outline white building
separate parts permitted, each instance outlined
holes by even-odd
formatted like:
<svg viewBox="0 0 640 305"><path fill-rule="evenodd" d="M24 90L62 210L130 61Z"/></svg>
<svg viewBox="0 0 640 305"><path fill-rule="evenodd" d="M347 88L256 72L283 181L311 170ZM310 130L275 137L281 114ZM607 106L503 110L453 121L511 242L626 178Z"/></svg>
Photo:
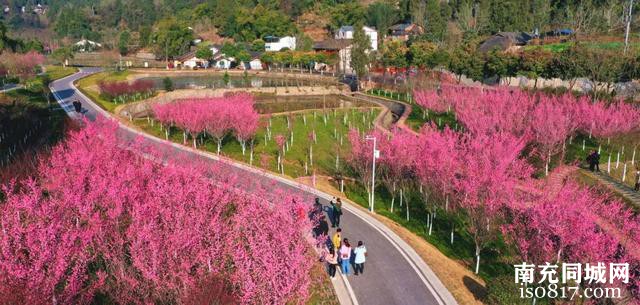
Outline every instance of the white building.
<svg viewBox="0 0 640 305"><path fill-rule="evenodd" d="M279 37L267 36L269 37L265 37L265 51L279 51L284 49L295 50L296 48L296 38L291 36Z"/></svg>
<svg viewBox="0 0 640 305"><path fill-rule="evenodd" d="M217 59L214 66L219 69L230 69L232 65L235 61L235 58L231 57L219 57L221 58Z"/></svg>
<svg viewBox="0 0 640 305"><path fill-rule="evenodd" d="M253 58L249 63L249 68L252 70L261 70L263 69L261 60L259 59L261 58Z"/></svg>
<svg viewBox="0 0 640 305"><path fill-rule="evenodd" d="M177 57L174 61L174 67L180 67L184 68L193 69L197 67L202 68L208 68L209 64L208 60L199 58L195 55L196 51L192 51Z"/></svg>
<svg viewBox="0 0 640 305"><path fill-rule="evenodd" d="M74 48L79 52L90 52L94 50L102 47L102 45L101 44L90 40L84 39L82 39L74 44Z"/></svg>
<svg viewBox="0 0 640 305"><path fill-rule="evenodd" d="M366 36L370 38L371 49L375 51L378 49L378 34L376 30L366 26L362 26ZM343 26L335 33L335 39L353 39L354 30L353 26Z"/></svg>

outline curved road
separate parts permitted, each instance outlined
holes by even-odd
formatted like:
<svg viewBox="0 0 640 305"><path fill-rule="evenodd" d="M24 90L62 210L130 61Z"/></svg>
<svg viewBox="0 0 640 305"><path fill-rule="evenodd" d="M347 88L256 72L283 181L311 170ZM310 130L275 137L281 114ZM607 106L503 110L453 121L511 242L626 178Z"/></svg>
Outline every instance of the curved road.
<svg viewBox="0 0 640 305"><path fill-rule="evenodd" d="M341 277L343 290L342 295L334 281L334 285L343 304L378 304L382 305L397 304L424 304L433 305L457 304L453 297L444 287L440 281L413 249L388 228L361 209L345 204L342 220L343 236L353 241L364 240L369 252L364 276L355 276ZM325 205L330 196L316 190L226 159L222 159L210 154L172 143L144 134L120 124L119 132L123 138L130 140L136 138L151 146L158 147L171 154L213 163L240 178L236 181L245 189L250 189L257 184L299 192L308 196L321 197ZM57 100L70 116L79 117L73 111L72 102L78 100L82 102L84 116L93 121L100 116L111 116L75 88L73 82L88 75L98 72L100 68L84 68L75 74L51 83L50 88Z"/></svg>

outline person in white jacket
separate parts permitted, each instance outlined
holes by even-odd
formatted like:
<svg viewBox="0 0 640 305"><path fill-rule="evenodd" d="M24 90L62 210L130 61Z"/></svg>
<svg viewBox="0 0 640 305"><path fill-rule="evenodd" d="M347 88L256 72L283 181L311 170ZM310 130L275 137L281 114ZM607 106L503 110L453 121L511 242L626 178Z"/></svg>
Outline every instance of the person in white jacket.
<svg viewBox="0 0 640 305"><path fill-rule="evenodd" d="M367 250L362 241L358 241L358 245L354 250L354 256L355 254L354 263L354 274L356 275L363 274L364 272L364 264L366 260L367 252Z"/></svg>

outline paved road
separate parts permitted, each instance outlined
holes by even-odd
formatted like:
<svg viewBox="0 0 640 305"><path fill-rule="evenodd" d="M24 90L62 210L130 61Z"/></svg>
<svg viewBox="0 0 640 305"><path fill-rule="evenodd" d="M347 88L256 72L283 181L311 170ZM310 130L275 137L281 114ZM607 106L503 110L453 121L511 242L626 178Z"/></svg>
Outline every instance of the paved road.
<svg viewBox="0 0 640 305"><path fill-rule="evenodd" d="M456 304L454 299L424 262L409 246L390 230L365 212L354 207L345 206L341 225L344 231L344 236L352 241L364 240L369 252L364 276L349 276L346 285L351 295L352 302L356 304L374 305L407 304ZM211 155L145 135L141 135L132 129L121 125L118 131L124 139L142 138L143 143L156 147L174 156L179 155L192 159L197 159L214 164L238 177L236 183L244 189L252 189L258 185L275 187L289 191L299 192L308 196L320 196L323 204L327 204L328 195L319 192L278 177L262 173L245 165L233 163L227 160L223 160ZM77 91L73 85L73 81L100 70L96 68L86 68L73 75L56 81L51 84L52 91L63 107L71 116L77 117L71 104L75 100L82 101L84 116L91 120L102 115L108 115L85 96Z"/></svg>
<svg viewBox="0 0 640 305"><path fill-rule="evenodd" d="M22 88L23 86L19 84L5 84L4 86L0 86L0 93L2 93L18 89Z"/></svg>

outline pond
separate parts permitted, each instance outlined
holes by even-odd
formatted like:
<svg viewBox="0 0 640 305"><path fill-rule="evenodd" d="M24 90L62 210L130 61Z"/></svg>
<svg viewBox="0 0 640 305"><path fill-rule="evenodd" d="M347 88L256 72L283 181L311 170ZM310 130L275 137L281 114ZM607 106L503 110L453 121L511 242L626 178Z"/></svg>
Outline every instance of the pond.
<svg viewBox="0 0 640 305"><path fill-rule="evenodd" d="M226 83L223 75L217 75L187 76L178 76L168 77L172 80L174 89L193 89L216 88L249 88L272 87L310 86L317 86L326 85L330 83L317 80L288 78L283 78L263 77L252 75L245 76L234 75L230 75ZM142 79L153 81L156 89L164 89L163 81L165 77L147 77Z"/></svg>

